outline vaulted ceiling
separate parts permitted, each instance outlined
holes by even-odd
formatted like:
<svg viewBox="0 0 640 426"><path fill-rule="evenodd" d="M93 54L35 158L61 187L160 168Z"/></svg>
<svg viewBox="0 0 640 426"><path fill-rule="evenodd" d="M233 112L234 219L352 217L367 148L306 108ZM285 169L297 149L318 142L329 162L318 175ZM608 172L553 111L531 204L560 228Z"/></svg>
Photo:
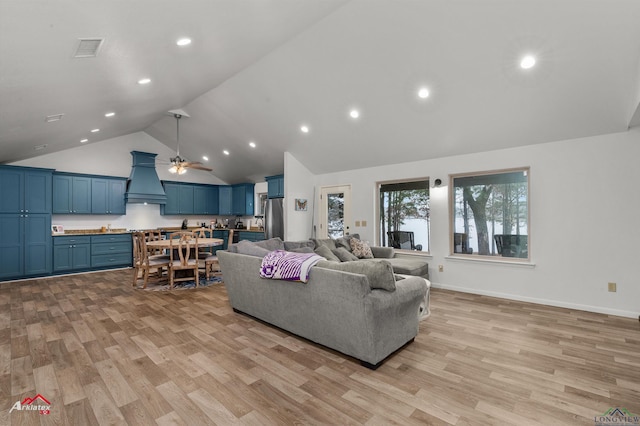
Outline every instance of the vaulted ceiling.
<svg viewBox="0 0 640 426"><path fill-rule="evenodd" d="M640 0L313 0L49 1L0 1L0 164L80 146L82 138L92 143L143 130L171 148L176 148L176 122L166 111L181 108L191 116L180 121L180 153L191 160L206 162L214 175L232 184L283 172L283 152L289 151L315 174L624 131L638 120L640 93ZM74 58L80 38L105 38L95 58ZM519 63L524 55L535 56L536 66L523 70ZM192 44L180 48L175 44L180 37L190 37ZM428 88L429 96L423 99L417 95L419 88ZM64 113L61 120L46 122L45 117ZM137 84L144 76L152 80L148 85ZM359 118L349 116L353 109L359 110Z"/></svg>

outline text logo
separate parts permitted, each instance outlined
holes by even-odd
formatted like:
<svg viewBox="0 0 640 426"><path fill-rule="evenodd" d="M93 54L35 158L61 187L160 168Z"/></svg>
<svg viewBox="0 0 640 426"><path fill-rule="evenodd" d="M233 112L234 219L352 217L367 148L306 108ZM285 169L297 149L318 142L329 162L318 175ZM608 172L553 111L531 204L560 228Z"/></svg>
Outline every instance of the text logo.
<svg viewBox="0 0 640 426"><path fill-rule="evenodd" d="M20 411L38 411L40 415L45 415L50 414L50 402L40 394L38 394L32 398L26 397L22 402L18 401L14 404L10 410L10 413L15 410Z"/></svg>
<svg viewBox="0 0 640 426"><path fill-rule="evenodd" d="M611 408L601 415L594 417L595 426L607 426L611 425L622 426L640 426L640 416L630 413L627 409L623 408Z"/></svg>

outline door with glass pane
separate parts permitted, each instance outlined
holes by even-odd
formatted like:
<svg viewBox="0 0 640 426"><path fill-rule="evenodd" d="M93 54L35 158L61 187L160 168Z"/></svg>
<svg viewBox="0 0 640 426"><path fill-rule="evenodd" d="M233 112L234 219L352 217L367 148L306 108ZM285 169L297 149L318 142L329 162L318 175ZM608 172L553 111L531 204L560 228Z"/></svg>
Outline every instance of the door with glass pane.
<svg viewBox="0 0 640 426"><path fill-rule="evenodd" d="M320 220L318 238L338 238L350 234L351 216L351 187L347 184L342 186L322 187L320 193Z"/></svg>

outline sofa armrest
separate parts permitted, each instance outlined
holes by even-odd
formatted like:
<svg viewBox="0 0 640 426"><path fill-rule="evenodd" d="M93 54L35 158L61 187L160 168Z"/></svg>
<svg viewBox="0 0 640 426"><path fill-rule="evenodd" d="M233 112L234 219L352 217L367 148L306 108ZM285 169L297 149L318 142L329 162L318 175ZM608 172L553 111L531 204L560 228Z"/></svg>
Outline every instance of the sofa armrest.
<svg viewBox="0 0 640 426"><path fill-rule="evenodd" d="M371 250L374 257L375 258L393 258L395 255L395 250L393 247L389 247L371 246Z"/></svg>

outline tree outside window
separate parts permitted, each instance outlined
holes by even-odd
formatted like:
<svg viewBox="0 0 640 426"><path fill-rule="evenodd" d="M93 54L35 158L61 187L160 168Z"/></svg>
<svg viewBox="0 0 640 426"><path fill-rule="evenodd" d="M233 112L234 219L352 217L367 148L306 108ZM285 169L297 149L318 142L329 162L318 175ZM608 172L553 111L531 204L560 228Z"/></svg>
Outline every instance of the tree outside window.
<svg viewBox="0 0 640 426"><path fill-rule="evenodd" d="M529 170L526 168L502 172L457 176L452 177L454 222L453 241L453 253L489 256L529 258L528 247L529 238L528 231L528 184Z"/></svg>
<svg viewBox="0 0 640 426"><path fill-rule="evenodd" d="M429 251L430 223L429 198L429 180L424 180L381 184L379 190L380 224L380 245L402 249L424 251Z"/></svg>

